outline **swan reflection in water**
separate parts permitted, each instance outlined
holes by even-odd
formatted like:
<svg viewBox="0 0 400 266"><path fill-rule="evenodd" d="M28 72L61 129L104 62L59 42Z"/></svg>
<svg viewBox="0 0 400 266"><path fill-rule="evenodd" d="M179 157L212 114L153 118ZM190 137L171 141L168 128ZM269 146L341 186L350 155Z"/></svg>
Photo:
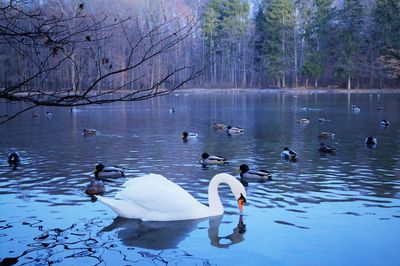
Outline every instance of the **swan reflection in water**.
<svg viewBox="0 0 400 266"><path fill-rule="evenodd" d="M149 249L173 249L178 247L179 243L189 236L191 232L197 229L199 223L207 220L207 218L190 220L162 222L146 222L136 219L129 219L118 217L114 219L113 223L103 228L100 233L113 231L114 230L119 230L117 235L121 240L124 245ZM222 221L223 216L220 216L208 218L209 224L208 235L211 241L211 245L221 248L227 248L232 245L242 242L244 239L244 234L246 231L246 226L243 222L243 218L240 214L238 225L233 229L233 233L226 236L219 236L219 227Z"/></svg>
<svg viewBox="0 0 400 266"><path fill-rule="evenodd" d="M232 245L244 241L244 234L246 231L246 226L243 222L243 218L240 214L238 225L233 229L233 233L229 234L230 235L220 237L219 234L219 227L221 223L222 219L222 216L216 217L210 219L209 224L208 235L211 241L211 245L212 245L219 248L227 248Z"/></svg>

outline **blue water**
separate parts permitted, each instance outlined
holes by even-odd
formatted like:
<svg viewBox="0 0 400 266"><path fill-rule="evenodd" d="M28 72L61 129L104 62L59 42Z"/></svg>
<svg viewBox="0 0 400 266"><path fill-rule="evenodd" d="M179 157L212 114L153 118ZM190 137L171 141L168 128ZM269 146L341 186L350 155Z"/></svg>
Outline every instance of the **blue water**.
<svg viewBox="0 0 400 266"><path fill-rule="evenodd" d="M329 265L399 265L400 231L400 94L348 94L316 92L260 91L182 92L141 102L85 107L71 113L69 109L45 108L37 109L38 117L25 114L0 127L0 261L6 264L27 265L165 265ZM201 202L206 203L209 178L220 172L226 172L238 177L239 164L246 163L253 169L261 168L273 172L273 181L264 183L250 182L247 188L247 199L241 223L236 201L226 186L219 189L225 208L224 216L201 220L157 223L117 218L109 208L85 194L85 187L91 180L95 165L100 162L109 165L117 165L126 168L126 177L106 182L106 196L114 196L126 180L151 172L161 174L180 185ZM198 163L202 152L224 156L231 162L227 165L204 168ZM321 141L317 136L320 131L335 132L335 138L322 141L337 149L336 155L321 155L318 150ZM245 128L245 135L231 136L211 128L213 121ZM14 171L6 164L7 153L17 149L23 157L21 166ZM299 160L293 164L280 160L280 153L285 145L299 153ZM181 138L182 131L198 133L198 138L184 143ZM363 140L368 136L375 136L379 142L375 148L367 148ZM94 128L101 133L87 138L82 135L83 128ZM302 118L310 118L310 124L301 125L296 122ZM391 122L390 127L381 127L380 122L383 118ZM14 105L1 104L1 111L13 109ZM359 114L351 111L352 103L361 108ZM56 114L53 118L45 117L46 110ZM320 117L326 118L327 122L317 122Z"/></svg>

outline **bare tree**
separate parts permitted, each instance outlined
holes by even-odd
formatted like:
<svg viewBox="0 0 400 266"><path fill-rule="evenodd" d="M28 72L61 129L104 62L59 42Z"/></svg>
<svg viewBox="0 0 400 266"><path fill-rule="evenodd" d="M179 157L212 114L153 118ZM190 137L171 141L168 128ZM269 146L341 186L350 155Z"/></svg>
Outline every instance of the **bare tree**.
<svg viewBox="0 0 400 266"><path fill-rule="evenodd" d="M201 74L202 69L182 64L169 65L148 83L151 74L146 70L151 62L163 55L173 54L175 47L182 43L194 32L197 21L194 17L186 17L183 24L181 18L178 24L175 19L165 19L149 23L151 16L122 18L107 14L89 14L84 3L76 3L74 12L67 13L58 11L50 5L44 6L34 6L28 1L11 1L6 5L0 3L0 49L8 53L8 60L0 60L0 66L6 68L11 66L10 59L18 63L11 68L15 75L11 78L6 74L0 89L0 102L24 102L23 108L12 114L4 113L0 115L0 125L27 111L40 106L56 106L69 107L125 101L138 101L167 94L181 87Z"/></svg>

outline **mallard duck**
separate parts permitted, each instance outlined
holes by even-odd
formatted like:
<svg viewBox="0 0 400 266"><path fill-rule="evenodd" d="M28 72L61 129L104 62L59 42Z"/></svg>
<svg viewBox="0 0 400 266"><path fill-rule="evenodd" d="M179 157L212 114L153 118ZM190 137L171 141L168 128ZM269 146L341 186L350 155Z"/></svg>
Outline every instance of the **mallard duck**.
<svg viewBox="0 0 400 266"><path fill-rule="evenodd" d="M320 152L322 154L334 154L336 153L336 149L333 147L332 147L329 145L323 144L325 143L320 143L319 153Z"/></svg>
<svg viewBox="0 0 400 266"><path fill-rule="evenodd" d="M94 171L94 176L99 179L106 178L104 179L111 178L124 177L124 169L115 166L111 166L107 167L100 163L101 164L96 165L96 167Z"/></svg>
<svg viewBox="0 0 400 266"><path fill-rule="evenodd" d="M13 169L16 169L19 165L21 162L21 158L22 158L20 154L16 151L9 153L7 161L10 167L13 167Z"/></svg>
<svg viewBox="0 0 400 266"><path fill-rule="evenodd" d="M311 121L307 118L304 118L300 119L296 122L303 125L311 123L309 122Z"/></svg>
<svg viewBox="0 0 400 266"><path fill-rule="evenodd" d="M188 141L190 139L196 139L198 136L198 134L194 133L189 133L185 131L185 132L182 133L182 137L183 141Z"/></svg>
<svg viewBox="0 0 400 266"><path fill-rule="evenodd" d="M139 219L143 221L172 221L197 219L222 215L225 211L218 193L218 187L222 184L227 184L230 188L238 204L241 213L246 199L246 191L242 184L233 176L225 173L214 175L209 184L208 191L209 206L204 205L198 201L183 188L160 175L152 174L128 180L123 186L124 187L121 191L117 193L116 198L109 198L100 196L96 196L97 199L108 206L121 217Z"/></svg>
<svg viewBox="0 0 400 266"><path fill-rule="evenodd" d="M369 136L369 138L368 136L365 140L365 144L369 147L376 147L377 143L377 139L374 137Z"/></svg>
<svg viewBox="0 0 400 266"><path fill-rule="evenodd" d="M239 169L240 171L241 182L244 179L251 179L266 180L271 181L272 179L272 175L270 172L263 170L250 170L248 165L246 164L242 164Z"/></svg>
<svg viewBox="0 0 400 266"><path fill-rule="evenodd" d="M326 139L331 138L333 139L335 135L334 133L327 132L321 131L320 133L319 131L318 138L324 138Z"/></svg>
<svg viewBox="0 0 400 266"><path fill-rule="evenodd" d="M226 131L227 133L232 135L239 134L244 134L244 129L242 128L237 127L227 126Z"/></svg>
<svg viewBox="0 0 400 266"><path fill-rule="evenodd" d="M221 156L215 155L210 155L207 153L203 153L201 156L201 163L205 165L223 165L228 163L228 160L225 158Z"/></svg>
<svg viewBox="0 0 400 266"><path fill-rule="evenodd" d="M381 121L381 125L387 127L385 126L389 126L390 125L389 121L388 121L384 119Z"/></svg>
<svg viewBox="0 0 400 266"><path fill-rule="evenodd" d="M298 154L292 150L287 147L284 147L284 149L281 153L281 157L282 159L294 162L297 161L298 157Z"/></svg>
<svg viewBox="0 0 400 266"><path fill-rule="evenodd" d="M83 134L86 136L90 136L97 135L98 133L98 131L94 129L83 129Z"/></svg>
<svg viewBox="0 0 400 266"><path fill-rule="evenodd" d="M351 107L352 111L356 113L360 112L360 107L359 109L356 105L352 105Z"/></svg>
<svg viewBox="0 0 400 266"><path fill-rule="evenodd" d="M226 125L221 123L213 123L212 126L213 129L220 130L224 130L226 129Z"/></svg>
<svg viewBox="0 0 400 266"><path fill-rule="evenodd" d="M105 187L104 183L102 180L96 179L92 181L91 182L86 188L84 192L90 195L95 195L104 194L106 190Z"/></svg>

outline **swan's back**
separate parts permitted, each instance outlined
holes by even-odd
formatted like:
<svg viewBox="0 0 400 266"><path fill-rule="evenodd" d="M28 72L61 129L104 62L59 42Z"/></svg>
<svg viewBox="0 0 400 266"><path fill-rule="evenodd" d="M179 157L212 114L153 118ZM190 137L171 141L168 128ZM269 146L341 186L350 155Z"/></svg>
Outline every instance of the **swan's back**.
<svg viewBox="0 0 400 266"><path fill-rule="evenodd" d="M208 210L208 207L200 203L191 195L178 185L170 181L161 175L154 174L151 174L140 177L131 179L124 183L124 189L119 192L114 199L99 197L99 200L108 205L122 217L131 218L137 218L145 221L150 220L154 221L192 219L196 218L204 212Z"/></svg>

